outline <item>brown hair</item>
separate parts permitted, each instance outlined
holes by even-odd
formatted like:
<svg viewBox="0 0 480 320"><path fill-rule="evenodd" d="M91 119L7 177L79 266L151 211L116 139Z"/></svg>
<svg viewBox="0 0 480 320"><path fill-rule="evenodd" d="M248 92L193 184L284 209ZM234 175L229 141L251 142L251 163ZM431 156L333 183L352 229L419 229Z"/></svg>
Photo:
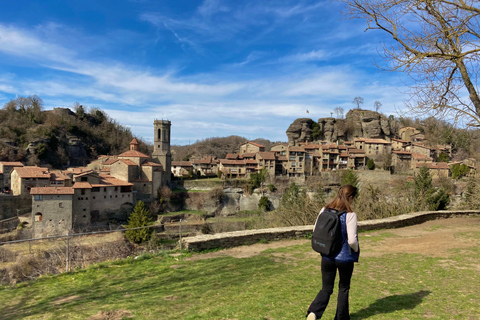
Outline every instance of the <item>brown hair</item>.
<svg viewBox="0 0 480 320"><path fill-rule="evenodd" d="M348 212L352 212L353 210L350 204L350 199L355 197L357 193L357 188L351 185L345 185L341 186L337 194L334 199L325 205L325 208L330 208L338 210L344 210Z"/></svg>

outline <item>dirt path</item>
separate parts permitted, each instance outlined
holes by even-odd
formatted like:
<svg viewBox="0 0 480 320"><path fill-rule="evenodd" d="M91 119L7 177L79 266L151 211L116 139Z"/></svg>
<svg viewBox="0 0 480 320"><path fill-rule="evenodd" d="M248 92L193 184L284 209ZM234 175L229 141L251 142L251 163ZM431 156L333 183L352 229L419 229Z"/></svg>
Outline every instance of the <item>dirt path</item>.
<svg viewBox="0 0 480 320"><path fill-rule="evenodd" d="M378 256L389 252L402 253L414 253L425 254L431 256L442 256L446 257L450 255L450 249L458 249L471 247L474 240L458 236L467 233L480 231L480 218L462 217L430 221L417 225L396 229L381 230L360 234L359 238L362 252L362 256ZM237 247L199 255L194 255L187 260L194 260L207 259L216 257L229 256L240 258L250 257L258 254L265 250L274 248L285 247L309 242L309 240L299 239L301 240L290 240L276 241L265 244L257 244ZM364 241L368 239L375 239L378 241ZM311 255L319 255L312 251Z"/></svg>

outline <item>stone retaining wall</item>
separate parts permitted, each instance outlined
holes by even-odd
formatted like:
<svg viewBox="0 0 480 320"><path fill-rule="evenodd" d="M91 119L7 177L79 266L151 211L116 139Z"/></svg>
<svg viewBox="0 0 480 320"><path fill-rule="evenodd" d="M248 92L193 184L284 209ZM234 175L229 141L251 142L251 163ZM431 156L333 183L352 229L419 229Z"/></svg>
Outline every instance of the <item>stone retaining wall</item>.
<svg viewBox="0 0 480 320"><path fill-rule="evenodd" d="M252 244L261 241L271 241L296 238L305 238L312 234L313 225L301 226L274 228L251 230L229 232L210 235L202 235L191 237L182 238L182 247L192 251L198 251L217 248L227 248ZM432 211L411 213L388 218L363 221L358 222L358 231L367 230L397 228L420 223L431 220L462 216L476 216L480 215L480 211L474 210L467 210L463 211Z"/></svg>

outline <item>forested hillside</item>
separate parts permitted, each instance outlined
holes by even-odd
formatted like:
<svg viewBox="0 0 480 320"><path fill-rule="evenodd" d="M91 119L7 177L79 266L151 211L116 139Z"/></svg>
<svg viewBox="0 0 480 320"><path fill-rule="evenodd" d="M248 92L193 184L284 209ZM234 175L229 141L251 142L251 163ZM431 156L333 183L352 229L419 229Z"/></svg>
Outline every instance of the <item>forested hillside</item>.
<svg viewBox="0 0 480 320"><path fill-rule="evenodd" d="M88 109L77 103L73 107L74 112L66 108L58 108L47 111L43 110L43 101L37 96L31 96L26 98L20 97L10 101L0 111L0 161L21 161L29 165L51 166L55 168L63 168L67 166L84 165L101 154L116 154L128 150L129 142L134 138L129 129L118 124L115 120L111 119L101 110L94 108ZM147 152L145 144L141 144L143 151Z"/></svg>

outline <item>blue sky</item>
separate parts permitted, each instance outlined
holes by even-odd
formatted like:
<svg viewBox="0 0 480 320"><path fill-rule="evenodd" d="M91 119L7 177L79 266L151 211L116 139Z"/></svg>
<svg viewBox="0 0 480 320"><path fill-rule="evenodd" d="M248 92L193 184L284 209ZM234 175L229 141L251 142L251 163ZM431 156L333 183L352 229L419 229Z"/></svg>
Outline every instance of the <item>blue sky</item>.
<svg viewBox="0 0 480 320"><path fill-rule="evenodd" d="M154 119L172 120L172 144L188 144L205 138L239 135L248 139L263 138L275 141L288 141L285 132L294 119L305 117L315 119L330 116L336 106L344 108L345 112L354 107L353 97L364 97L363 109L372 109L375 101L383 103L380 111L388 115L403 108L406 77L401 74L380 71L375 65L384 63L377 53L384 35L373 31L365 32L365 21L347 19L341 14L342 4L334 1L260 1L182 0L168 1L130 0L10 1L2 0L0 15L0 106L16 97L36 94L43 99L45 108L70 107L76 102L91 108L100 108L119 123L130 128L135 135L147 141L152 141Z"/></svg>

